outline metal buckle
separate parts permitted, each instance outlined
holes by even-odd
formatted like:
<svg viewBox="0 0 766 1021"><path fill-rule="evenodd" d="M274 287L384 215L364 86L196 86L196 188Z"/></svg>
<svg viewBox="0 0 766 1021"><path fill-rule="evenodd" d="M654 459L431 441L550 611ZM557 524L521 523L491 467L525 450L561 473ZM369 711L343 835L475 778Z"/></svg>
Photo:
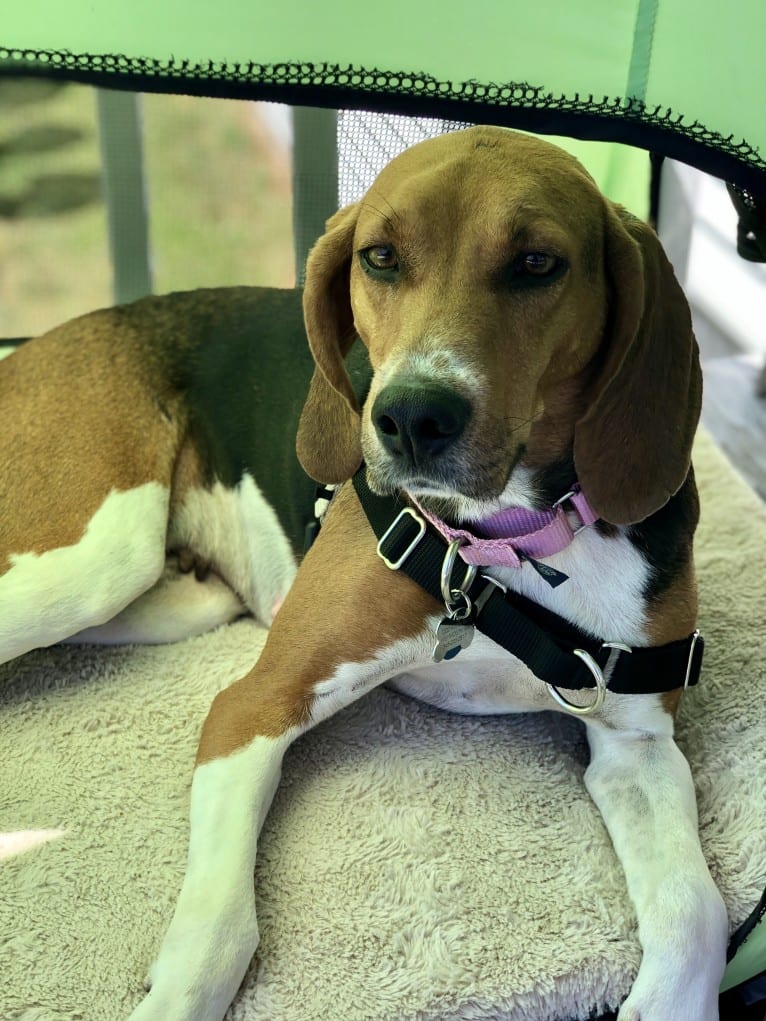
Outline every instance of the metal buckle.
<svg viewBox="0 0 766 1021"><path fill-rule="evenodd" d="M482 572L479 577L487 583L475 599L474 602L474 609L477 617L481 613L489 599L493 595L495 590L500 590L504 595L508 591L506 586L501 583L490 576Z"/></svg>
<svg viewBox="0 0 766 1021"><path fill-rule="evenodd" d="M570 702L551 684L547 684L548 691L552 698L563 708L574 715L583 716L594 713L602 707L606 695L607 687L603 672L598 664L587 651L580 649L574 649L572 653L583 660L596 681L596 694L593 702L584 706L579 706Z"/></svg>
<svg viewBox="0 0 766 1021"><path fill-rule="evenodd" d="M629 653L632 653L633 649L628 645L624 643L618 642L602 642L602 648L608 648L615 649Z"/></svg>
<svg viewBox="0 0 766 1021"><path fill-rule="evenodd" d="M558 507L568 500L570 500L575 494L575 490L570 490L552 504L552 508L556 508Z"/></svg>
<svg viewBox="0 0 766 1021"><path fill-rule="evenodd" d="M693 634L689 653L683 691L688 690L692 666L695 647L700 636L700 630L696 628Z"/></svg>
<svg viewBox="0 0 766 1021"><path fill-rule="evenodd" d="M575 490L570 490L552 504L552 509L556 510L560 507L567 513L566 508L562 508L564 504L577 494ZM586 526L580 514L575 505L571 505L571 510L576 516L580 523L576 528L570 525L574 537L585 528Z"/></svg>
<svg viewBox="0 0 766 1021"><path fill-rule="evenodd" d="M398 570L415 549L425 534L426 530L426 522L419 514L410 507L405 507L400 512L389 527L381 537L377 545L377 553L387 567L392 570ZM389 538L406 515L410 516L418 526L417 534L397 560L393 561L384 555L382 548L384 543Z"/></svg>
<svg viewBox="0 0 766 1021"><path fill-rule="evenodd" d="M603 670L587 651L580 649L574 649L572 653L584 661L596 681L596 695L594 700L591 704L584 706L578 706L570 702L551 684L547 685L550 694L555 701L569 712L578 715L586 715L596 712L603 704L608 689ZM608 641L602 643L601 648L609 648L617 651L618 656L621 652L632 653L632 648L625 643ZM612 652L604 669L608 670L616 658Z"/></svg>
<svg viewBox="0 0 766 1021"><path fill-rule="evenodd" d="M463 543L463 539L456 539L449 543L442 565L440 579L441 594L446 608L449 613L458 613L454 606L458 599L462 598L465 604L464 608L460 610L462 617L466 617L471 613L472 603L467 593L477 573L477 568L473 565L466 565L466 570L462 581L458 587L453 589L451 585L452 574L459 549Z"/></svg>

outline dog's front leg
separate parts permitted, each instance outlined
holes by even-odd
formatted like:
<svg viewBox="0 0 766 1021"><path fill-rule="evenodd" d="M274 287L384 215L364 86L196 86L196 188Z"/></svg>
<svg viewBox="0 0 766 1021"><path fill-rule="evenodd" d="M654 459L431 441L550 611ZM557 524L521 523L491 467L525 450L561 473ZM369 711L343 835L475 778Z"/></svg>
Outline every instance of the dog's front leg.
<svg viewBox="0 0 766 1021"><path fill-rule="evenodd" d="M131 1016L131 1021L218 1021L223 1017L245 973L259 940L253 895L253 876L258 829L278 783L283 754L295 734L293 727L278 737L259 735L231 754L197 764L191 790L189 853L186 872L174 914L159 955L149 974L150 993ZM215 720L218 713L213 709L209 718Z"/></svg>
<svg viewBox="0 0 766 1021"><path fill-rule="evenodd" d="M636 911L643 959L632 989L618 1015L618 1021L718 1021L718 990L725 963L727 920L723 901L711 878L699 842L695 794L689 766L672 738L672 719L657 706L648 716L655 718L645 730L601 727L596 721L588 728L592 757L585 782L604 819L625 872L628 889ZM625 718L644 716L648 705L635 702L651 696L620 696L635 703Z"/></svg>
<svg viewBox="0 0 766 1021"><path fill-rule="evenodd" d="M258 942L253 883L257 836L277 786L284 752L299 735L417 660L429 661L432 642L424 620L435 608L430 598L399 572L390 572L375 555L375 540L350 486L342 490L273 625L261 657L252 671L216 697L204 725L192 787L188 866L173 919L151 974L151 991L132 1016L132 1021L221 1021L245 973Z"/></svg>

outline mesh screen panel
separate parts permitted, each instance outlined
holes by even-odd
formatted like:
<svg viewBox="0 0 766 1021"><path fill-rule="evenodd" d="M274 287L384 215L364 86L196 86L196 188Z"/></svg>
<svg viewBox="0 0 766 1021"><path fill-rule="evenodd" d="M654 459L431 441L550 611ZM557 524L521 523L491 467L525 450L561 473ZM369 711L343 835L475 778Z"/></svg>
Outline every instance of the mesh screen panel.
<svg viewBox="0 0 766 1021"><path fill-rule="evenodd" d="M384 165L405 149L427 138L467 127L464 122L373 113L358 111L341 110L338 115L338 158L339 168L338 191L339 207L360 199Z"/></svg>

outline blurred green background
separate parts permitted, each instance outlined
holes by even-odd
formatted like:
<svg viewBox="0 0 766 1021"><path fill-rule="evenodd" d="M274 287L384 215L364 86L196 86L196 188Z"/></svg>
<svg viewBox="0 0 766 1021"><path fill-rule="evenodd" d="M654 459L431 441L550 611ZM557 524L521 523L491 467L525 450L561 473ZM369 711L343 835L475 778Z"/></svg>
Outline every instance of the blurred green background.
<svg viewBox="0 0 766 1021"><path fill-rule="evenodd" d="M294 282L289 150L273 138L260 104L169 95L142 96L144 153L149 209L153 290L157 293L193 287L248 283L290 287ZM88 87L33 79L0 79L0 338L35 335L68 318L113 302L106 215L102 197L95 92Z"/></svg>

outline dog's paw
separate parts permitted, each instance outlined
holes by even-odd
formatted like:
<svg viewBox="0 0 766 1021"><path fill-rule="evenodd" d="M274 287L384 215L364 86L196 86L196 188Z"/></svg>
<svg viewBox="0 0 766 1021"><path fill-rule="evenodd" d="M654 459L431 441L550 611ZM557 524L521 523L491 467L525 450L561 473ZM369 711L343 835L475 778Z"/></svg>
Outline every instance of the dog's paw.
<svg viewBox="0 0 766 1021"><path fill-rule="evenodd" d="M198 581L205 581L209 574L211 569L211 564L209 560L203 558L187 547L182 547L172 554L176 561L178 571L183 574L187 574L194 571L195 577Z"/></svg>
<svg viewBox="0 0 766 1021"><path fill-rule="evenodd" d="M617 1021L719 1021L717 998L715 992L708 995L699 996L699 991L688 986L675 985L661 988L645 989L635 986L618 1012Z"/></svg>
<svg viewBox="0 0 766 1021"><path fill-rule="evenodd" d="M127 1021L221 1021L234 997L251 961L258 943L258 929L253 905L249 902L213 918L201 917L197 912L184 910L180 904L157 957L143 982L146 994Z"/></svg>
<svg viewBox="0 0 766 1021"><path fill-rule="evenodd" d="M221 1021L229 1004L217 1003L211 986L205 991L198 986L189 984L187 973L182 970L177 971L174 975L159 975L155 977L153 968L143 983L146 994L131 1014L128 1021Z"/></svg>
<svg viewBox="0 0 766 1021"><path fill-rule="evenodd" d="M154 960L149 967L147 972L142 981L141 985L144 992L148 994L152 989L156 982L156 972L159 966L159 960Z"/></svg>
<svg viewBox="0 0 766 1021"><path fill-rule="evenodd" d="M641 1021L641 1017L638 1009L625 1004L624 1003L617 1016L617 1021Z"/></svg>

